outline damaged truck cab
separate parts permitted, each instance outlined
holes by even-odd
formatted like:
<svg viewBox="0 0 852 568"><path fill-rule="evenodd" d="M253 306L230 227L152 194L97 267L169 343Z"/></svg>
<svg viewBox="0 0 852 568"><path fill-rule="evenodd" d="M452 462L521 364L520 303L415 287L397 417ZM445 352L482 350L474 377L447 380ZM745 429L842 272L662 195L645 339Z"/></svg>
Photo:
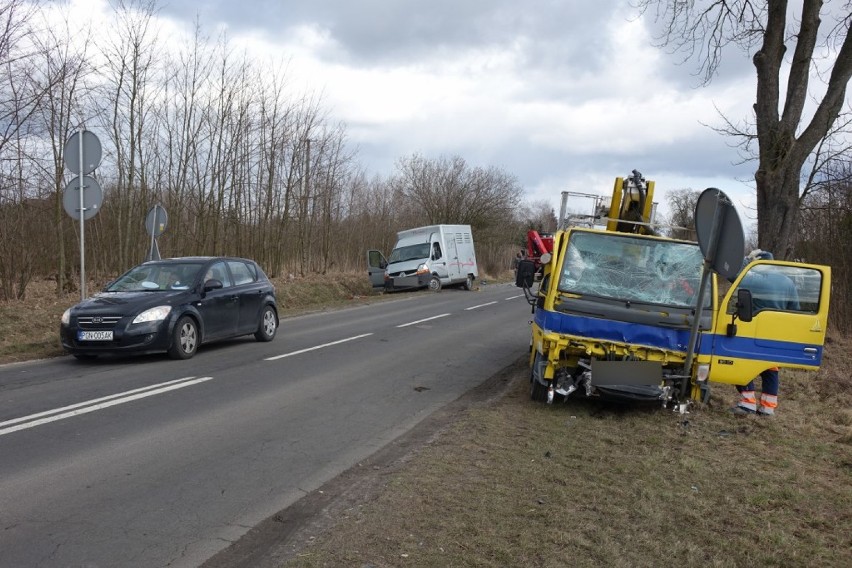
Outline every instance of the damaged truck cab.
<svg viewBox="0 0 852 568"><path fill-rule="evenodd" d="M524 283L524 270L518 270L518 285L524 285L533 306L531 365L531 399L549 402L572 394L623 400L655 401L685 407L689 402L707 400L711 382L743 386L763 371L775 367L817 370L821 362L830 294L830 267L780 261L755 261L742 268L722 297L716 274L712 274L702 299L698 297L704 259L698 243L645 234L577 227L555 233L553 254L544 260L542 279L535 294L529 290L533 278ZM779 288L765 283L781 279L790 285L783 288L794 300L779 297ZM694 349L690 358L691 329L697 314L700 318Z"/></svg>

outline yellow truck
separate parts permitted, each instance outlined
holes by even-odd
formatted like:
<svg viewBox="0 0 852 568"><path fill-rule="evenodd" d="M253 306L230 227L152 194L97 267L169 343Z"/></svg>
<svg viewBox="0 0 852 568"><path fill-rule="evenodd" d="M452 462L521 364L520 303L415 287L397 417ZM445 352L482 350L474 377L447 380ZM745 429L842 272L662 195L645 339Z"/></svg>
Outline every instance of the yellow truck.
<svg viewBox="0 0 852 568"><path fill-rule="evenodd" d="M568 227L555 233L553 255L545 256L537 290L533 292L533 267L520 266L516 284L524 288L533 307L530 391L532 400L548 402L573 395L623 400L656 401L685 410L690 403L707 400L712 382L743 386L769 367L817 369L821 363L830 295L830 267L793 262L760 260L747 263L730 278L730 287L722 295L719 288L729 282L713 273L705 282L703 298L699 298L705 259L698 243L657 236L649 223L654 186L634 170L634 177L617 178L604 228ZM777 287L760 283L784 281L788 295L795 295L795 302L782 302Z"/></svg>

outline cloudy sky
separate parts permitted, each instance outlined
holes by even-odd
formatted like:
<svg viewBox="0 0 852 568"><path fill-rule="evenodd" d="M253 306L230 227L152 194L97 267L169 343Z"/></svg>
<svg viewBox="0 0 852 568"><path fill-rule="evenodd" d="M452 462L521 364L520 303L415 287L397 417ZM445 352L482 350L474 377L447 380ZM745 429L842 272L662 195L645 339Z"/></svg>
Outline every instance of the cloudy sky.
<svg viewBox="0 0 852 568"><path fill-rule="evenodd" d="M736 148L706 125L720 125L719 111L738 122L748 117L754 94L754 71L747 56L735 51L711 86L700 88L694 63L681 64L681 56L653 47L653 22L641 19L625 0L371 0L160 0L159 17L166 28L189 30L196 19L212 37L224 28L231 42L267 59L272 55L287 63L292 83L321 95L334 120L345 122L350 140L358 149L358 159L370 173L390 175L398 158L418 152L428 157L460 154L470 165L497 166L517 176L530 200L548 200L557 210L562 190L609 195L613 179L637 169L657 183L657 199L665 211L667 190L715 186L727 192L737 203L744 226L753 223L752 163L742 165ZM105 5L105 0L75 0L82 4Z"/></svg>

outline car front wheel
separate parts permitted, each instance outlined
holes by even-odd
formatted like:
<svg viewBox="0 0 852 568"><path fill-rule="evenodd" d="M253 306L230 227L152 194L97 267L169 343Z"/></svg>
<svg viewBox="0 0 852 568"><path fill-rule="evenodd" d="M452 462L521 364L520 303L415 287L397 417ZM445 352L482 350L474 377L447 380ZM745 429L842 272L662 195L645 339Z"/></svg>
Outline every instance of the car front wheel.
<svg viewBox="0 0 852 568"><path fill-rule="evenodd" d="M265 306L262 312L258 329L254 335L257 340L263 342L271 341L275 336L278 325L277 317L274 309L270 306Z"/></svg>
<svg viewBox="0 0 852 568"><path fill-rule="evenodd" d="M173 332L172 344L168 352L169 356L175 359L188 359L194 356L198 348L199 338L198 328L195 320L188 316L183 316L178 321Z"/></svg>

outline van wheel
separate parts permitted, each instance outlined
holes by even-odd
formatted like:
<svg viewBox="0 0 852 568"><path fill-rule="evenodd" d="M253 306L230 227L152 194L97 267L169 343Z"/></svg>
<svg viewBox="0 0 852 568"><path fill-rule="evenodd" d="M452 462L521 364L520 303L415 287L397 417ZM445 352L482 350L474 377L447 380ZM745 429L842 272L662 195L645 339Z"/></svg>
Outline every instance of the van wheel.
<svg viewBox="0 0 852 568"><path fill-rule="evenodd" d="M468 275L463 286L465 290L470 291L473 289L473 279L472 275Z"/></svg>
<svg viewBox="0 0 852 568"><path fill-rule="evenodd" d="M429 284L429 289L435 292L436 292L440 291L442 286L439 278L434 276L430 279Z"/></svg>

